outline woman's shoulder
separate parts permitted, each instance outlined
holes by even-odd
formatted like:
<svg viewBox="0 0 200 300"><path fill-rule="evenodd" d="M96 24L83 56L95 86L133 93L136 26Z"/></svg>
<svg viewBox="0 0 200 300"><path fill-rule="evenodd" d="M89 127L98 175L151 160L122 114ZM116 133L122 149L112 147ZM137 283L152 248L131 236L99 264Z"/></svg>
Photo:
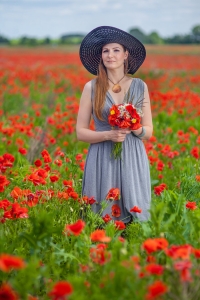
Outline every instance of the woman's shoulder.
<svg viewBox="0 0 200 300"><path fill-rule="evenodd" d="M136 80L137 84L142 85L146 90L147 86L147 85L145 81L144 81L140 78L135 77L134 80Z"/></svg>
<svg viewBox="0 0 200 300"><path fill-rule="evenodd" d="M95 83L96 79L97 78L95 78L91 80L86 83L84 87L85 90L91 91L91 90L93 87Z"/></svg>

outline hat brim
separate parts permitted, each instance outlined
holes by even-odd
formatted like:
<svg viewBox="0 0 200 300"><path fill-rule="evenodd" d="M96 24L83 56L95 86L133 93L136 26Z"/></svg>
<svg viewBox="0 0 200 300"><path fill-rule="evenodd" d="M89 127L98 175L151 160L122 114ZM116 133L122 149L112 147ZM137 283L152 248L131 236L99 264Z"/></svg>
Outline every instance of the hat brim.
<svg viewBox="0 0 200 300"><path fill-rule="evenodd" d="M97 75L98 71L98 68L102 54L102 49L103 45L110 43L118 43L126 47L129 53L128 63L128 73L133 74L137 71L144 61L146 56L146 51L144 45L137 39L133 36L126 32L114 27L108 26L101 26L94 29L86 35L81 44L79 53L81 61L85 68L93 75Z"/></svg>

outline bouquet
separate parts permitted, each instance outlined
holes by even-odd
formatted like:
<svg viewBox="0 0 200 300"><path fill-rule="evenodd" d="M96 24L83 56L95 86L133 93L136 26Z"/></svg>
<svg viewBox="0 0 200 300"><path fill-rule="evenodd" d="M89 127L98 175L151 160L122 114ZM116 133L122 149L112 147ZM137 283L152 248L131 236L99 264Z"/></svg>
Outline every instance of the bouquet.
<svg viewBox="0 0 200 300"><path fill-rule="evenodd" d="M137 109L133 104L128 103L124 104L114 105L110 108L110 113L108 118L109 124L113 127L111 128L117 127L121 129L126 129L135 130L139 129L142 125L140 123L141 118L143 114L141 109ZM119 158L121 156L122 148L122 142L116 142L113 149L112 153L115 159Z"/></svg>

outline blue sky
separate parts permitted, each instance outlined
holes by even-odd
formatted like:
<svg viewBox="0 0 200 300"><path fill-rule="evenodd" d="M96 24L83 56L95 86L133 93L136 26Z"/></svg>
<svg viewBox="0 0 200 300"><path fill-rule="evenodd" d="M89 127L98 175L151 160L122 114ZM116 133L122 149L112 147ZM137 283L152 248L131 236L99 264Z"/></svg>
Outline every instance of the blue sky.
<svg viewBox="0 0 200 300"><path fill-rule="evenodd" d="M114 0L0 0L0 34L10 38L17 38L25 35L27 36L40 38L48 36L52 38L60 37L64 33L81 33L86 34L94 28L98 26L107 25L117 27L126 31L133 27L138 27L146 33L153 31L157 31L161 36L166 37L176 34L188 34L193 26L200 23L200 0Z"/></svg>

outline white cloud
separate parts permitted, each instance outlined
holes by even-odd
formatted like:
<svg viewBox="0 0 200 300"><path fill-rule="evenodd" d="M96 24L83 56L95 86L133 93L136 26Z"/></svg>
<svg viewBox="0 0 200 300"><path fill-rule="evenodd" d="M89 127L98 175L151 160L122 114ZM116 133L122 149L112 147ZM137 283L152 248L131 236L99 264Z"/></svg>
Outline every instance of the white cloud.
<svg viewBox="0 0 200 300"><path fill-rule="evenodd" d="M1 0L0 8L1 12L0 25L0 33L10 38L25 35L36 36L41 37L45 36L56 37L60 36L61 34L75 32L86 33L94 28L98 26L107 25L118 27L124 30L128 30L133 27L138 27L148 34L151 31L157 31L163 36L169 36L178 33L188 33L193 26L200 23L199 15L200 7L200 1L196 0L169 0L167 1L157 0L85 0Z"/></svg>

